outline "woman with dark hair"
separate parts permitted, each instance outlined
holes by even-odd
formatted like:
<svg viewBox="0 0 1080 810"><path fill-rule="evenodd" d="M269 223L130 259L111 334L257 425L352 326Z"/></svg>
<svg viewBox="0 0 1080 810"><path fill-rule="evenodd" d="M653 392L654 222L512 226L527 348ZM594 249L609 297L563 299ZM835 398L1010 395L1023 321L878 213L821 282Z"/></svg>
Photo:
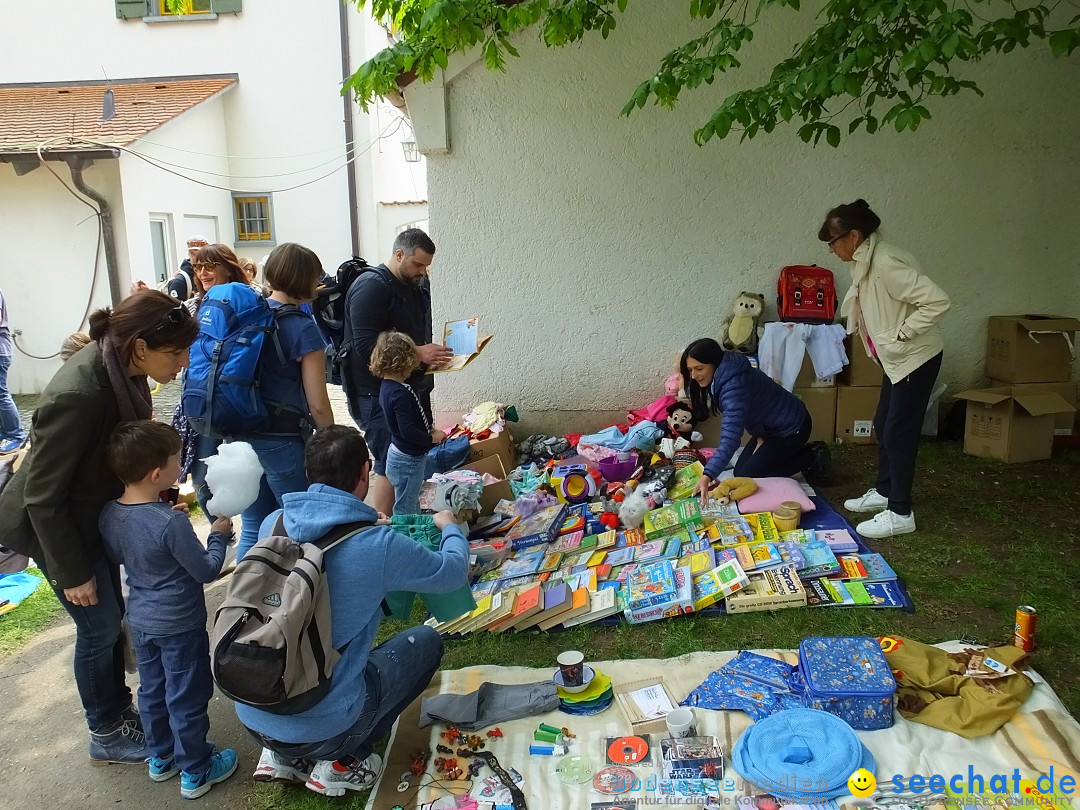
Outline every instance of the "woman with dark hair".
<svg viewBox="0 0 1080 810"><path fill-rule="evenodd" d="M739 447L744 429L752 436L735 464L734 475L738 477L787 477L803 471L816 482L827 479L830 470L828 449L822 442L807 445L812 429L812 420L803 402L752 365L745 356L736 352L725 352L714 339L704 338L692 342L681 355L680 368L684 386L696 418L702 422L712 415L723 414L721 441L693 492L706 502L710 490Z"/></svg>
<svg viewBox="0 0 1080 810"><path fill-rule="evenodd" d="M142 763L147 756L142 731L125 679L121 619L124 611L118 567L106 558L97 524L104 505L121 495L124 488L105 462L107 440L118 423L151 418L152 408L148 377L161 384L173 380L188 363L188 350L198 332L198 325L182 305L164 293L145 289L124 300L114 309L99 309L90 316L90 336L93 342L70 358L47 385L32 418L31 447L21 467L0 495L0 536L7 547L34 558L77 627L73 671L90 732L90 759L99 762Z"/></svg>
<svg viewBox="0 0 1080 810"><path fill-rule="evenodd" d="M878 444L878 468L876 484L862 496L845 501L845 509L857 512L878 511L876 516L857 525L858 534L871 538L883 538L913 532L916 528L912 506L912 489L921 426L942 361L943 343L938 323L950 306L950 298L931 280L923 274L913 256L879 239L880 219L863 199L830 209L817 237L841 260L850 264L852 283L840 310L847 319L847 333L861 335L864 351L881 365L885 373L874 423Z"/></svg>

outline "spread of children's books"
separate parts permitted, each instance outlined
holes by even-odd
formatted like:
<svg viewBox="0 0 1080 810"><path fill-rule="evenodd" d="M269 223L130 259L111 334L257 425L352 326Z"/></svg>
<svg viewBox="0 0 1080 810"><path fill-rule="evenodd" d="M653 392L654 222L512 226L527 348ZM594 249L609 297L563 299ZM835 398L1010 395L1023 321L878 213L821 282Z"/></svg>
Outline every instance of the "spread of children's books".
<svg viewBox="0 0 1080 810"><path fill-rule="evenodd" d="M428 621L442 635L568 628L622 616L632 625L706 610L733 614L797 607L904 607L904 597L893 569L880 554L863 552L848 530L777 529L771 512L703 516L698 500L688 498L647 512L641 529L608 530L590 534L592 504L553 504L527 517L492 517L470 534L475 609L448 621Z"/></svg>

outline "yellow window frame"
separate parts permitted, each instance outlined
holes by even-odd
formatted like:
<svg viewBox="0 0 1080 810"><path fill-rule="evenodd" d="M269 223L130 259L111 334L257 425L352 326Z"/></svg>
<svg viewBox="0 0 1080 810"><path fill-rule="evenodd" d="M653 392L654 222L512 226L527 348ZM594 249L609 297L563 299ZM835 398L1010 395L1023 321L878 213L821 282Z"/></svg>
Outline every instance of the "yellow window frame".
<svg viewBox="0 0 1080 810"><path fill-rule="evenodd" d="M205 2L207 8L201 9L195 9L194 4L195 0L182 0L182 10L178 13L182 16L204 14L212 13L212 6L211 2ZM167 0L158 0L159 12L159 16L172 16L174 13L169 7Z"/></svg>
<svg viewBox="0 0 1080 810"><path fill-rule="evenodd" d="M234 197L234 212L237 237L237 241L272 241L270 202L268 196L245 196L243 197ZM247 225L254 220L264 219L261 217L251 218L245 209L246 204L254 204L262 206L265 216L266 230L252 231L247 229Z"/></svg>

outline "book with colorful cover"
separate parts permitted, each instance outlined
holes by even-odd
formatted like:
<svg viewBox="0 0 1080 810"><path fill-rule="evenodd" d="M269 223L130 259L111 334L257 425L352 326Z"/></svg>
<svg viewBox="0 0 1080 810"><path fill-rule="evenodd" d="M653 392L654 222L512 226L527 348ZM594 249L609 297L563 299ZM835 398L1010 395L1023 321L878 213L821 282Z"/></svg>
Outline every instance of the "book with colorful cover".
<svg viewBox="0 0 1080 810"><path fill-rule="evenodd" d="M772 543L780 540L779 532L775 525L773 517L770 512L747 513L743 517L753 530L754 534L754 538L752 542L761 543Z"/></svg>
<svg viewBox="0 0 1080 810"><path fill-rule="evenodd" d="M634 548L634 562L644 562L658 558L663 554L665 546L665 540L649 541Z"/></svg>
<svg viewBox="0 0 1080 810"><path fill-rule="evenodd" d="M664 550L661 555L661 559L667 559L675 561L679 558L684 542L681 538L676 536L666 538Z"/></svg>
<svg viewBox="0 0 1080 810"><path fill-rule="evenodd" d="M478 581L470 588L475 601L496 592L496 584L497 580L493 579L482 581Z"/></svg>
<svg viewBox="0 0 1080 810"><path fill-rule="evenodd" d="M718 564L723 561L733 559L739 562L740 566L746 571L750 571L756 569L756 561L753 556L750 545L746 544L739 544L734 546L718 548L714 552L715 563Z"/></svg>
<svg viewBox="0 0 1080 810"><path fill-rule="evenodd" d="M586 564L591 567L597 566L605 562L606 557L608 556L608 552L604 550L592 552L589 557Z"/></svg>
<svg viewBox="0 0 1080 810"><path fill-rule="evenodd" d="M839 575L844 579L851 580L863 580L867 578L867 570L864 566L860 558L856 555L838 555L837 558L840 565Z"/></svg>
<svg viewBox="0 0 1080 810"><path fill-rule="evenodd" d="M705 530L688 544L683 546L682 554L686 555L704 551L711 551L713 547L710 539L704 536L700 536Z"/></svg>
<svg viewBox="0 0 1080 810"><path fill-rule="evenodd" d="M635 552L634 547L626 547L624 548L617 548L608 552L604 562L614 567L621 566L633 561Z"/></svg>
<svg viewBox="0 0 1080 810"><path fill-rule="evenodd" d="M538 575L534 574L508 578L499 580L497 584L497 592L528 586L535 584L539 581Z"/></svg>
<svg viewBox="0 0 1080 810"><path fill-rule="evenodd" d="M755 538L754 529L744 517L733 517L719 520L709 527L710 533L717 535L713 539L725 546L749 543Z"/></svg>
<svg viewBox="0 0 1080 810"><path fill-rule="evenodd" d="M730 614L776 609L806 605L806 592L795 569L789 566L780 567L748 576L749 584L743 589L729 596L725 603L726 610Z"/></svg>
<svg viewBox="0 0 1080 810"><path fill-rule="evenodd" d="M563 564L569 564L574 567L581 566L588 566L590 560L594 553L587 550L574 553L565 553L563 560Z"/></svg>
<svg viewBox="0 0 1080 810"><path fill-rule="evenodd" d="M505 536L515 550L553 541L564 522L568 504L555 504L542 509L517 523Z"/></svg>
<svg viewBox="0 0 1080 810"><path fill-rule="evenodd" d="M471 624L471 632L478 632L489 629L498 625L510 618L516 610L519 593L515 588L499 594L502 598L499 606L494 608Z"/></svg>
<svg viewBox="0 0 1080 810"><path fill-rule="evenodd" d="M503 622L488 627L494 632L502 632L516 627L527 622L530 618L543 610L544 604L543 588L539 583L519 592L516 606L513 614Z"/></svg>
<svg viewBox="0 0 1080 810"><path fill-rule="evenodd" d="M602 580L608 578L613 567L610 563L606 562L596 566L591 566L591 569L595 571L596 578Z"/></svg>
<svg viewBox="0 0 1080 810"><path fill-rule="evenodd" d="M637 624L668 617L692 613L694 609L693 584L688 569L682 567L674 569L676 592L673 598L665 602L653 604L636 610L627 607L623 613L630 624Z"/></svg>
<svg viewBox="0 0 1080 810"><path fill-rule="evenodd" d="M584 572L572 574L563 578L563 581L573 590L577 590L581 588L585 588L593 591L597 590L598 584L598 578L596 568L588 568Z"/></svg>
<svg viewBox="0 0 1080 810"><path fill-rule="evenodd" d="M575 510L573 506L568 506L563 522L557 531L557 536L563 536L583 530L586 524L584 516Z"/></svg>
<svg viewBox="0 0 1080 810"><path fill-rule="evenodd" d="M711 570L693 578L694 610L701 610L725 598L747 586L749 581L747 576L736 560L726 560Z"/></svg>
<svg viewBox="0 0 1080 810"><path fill-rule="evenodd" d="M832 550L824 540L816 540L811 543L803 544L803 552L806 566L799 571L799 576L804 579L828 576L840 570L840 564Z"/></svg>
<svg viewBox="0 0 1080 810"><path fill-rule="evenodd" d="M646 542L647 538L645 532L641 529L627 529L620 533L620 538L625 546L633 546L640 545Z"/></svg>
<svg viewBox="0 0 1080 810"><path fill-rule="evenodd" d="M820 578L821 582L830 593L834 600L835 604L849 606L855 604L855 600L844 581L827 578Z"/></svg>
<svg viewBox="0 0 1080 810"><path fill-rule="evenodd" d="M627 576L628 606L631 610L637 610L653 604L669 601L676 593L674 570L669 560L652 563L645 563L638 566Z"/></svg>
<svg viewBox="0 0 1080 810"><path fill-rule="evenodd" d="M894 570L885 560L881 554L875 553L865 553L858 555L867 572L866 583L892 581L898 578Z"/></svg>
<svg viewBox="0 0 1080 810"><path fill-rule="evenodd" d="M819 578L805 581L803 584L807 597L807 605L812 607L819 606L831 606L842 604L837 598L831 590L826 587L824 579Z"/></svg>
<svg viewBox="0 0 1080 810"><path fill-rule="evenodd" d="M713 568L716 563L714 556L714 552L710 549L706 551L699 551L684 555L678 559L678 565L689 567L691 575L695 577Z"/></svg>
<svg viewBox="0 0 1080 810"><path fill-rule="evenodd" d="M835 553L846 553L858 551L858 544L847 530L841 529L820 529L815 531L816 539L825 541Z"/></svg>
<svg viewBox="0 0 1080 810"><path fill-rule="evenodd" d="M601 550L610 549L615 547L618 537L618 532L614 530L609 530L596 536L596 550Z"/></svg>
<svg viewBox="0 0 1080 810"><path fill-rule="evenodd" d="M617 588L603 588L599 590L592 590L589 595L590 600L589 609L586 613L569 618L562 623L564 628L587 624L610 616L617 612Z"/></svg>
<svg viewBox="0 0 1080 810"><path fill-rule="evenodd" d="M630 574L631 574L637 569L638 565L637 563L629 563L619 568L617 574L614 569L612 573L620 584L625 584Z"/></svg>
<svg viewBox="0 0 1080 810"><path fill-rule="evenodd" d="M560 563L564 556L563 554L556 552L545 554L542 559L537 571L541 573L548 572L553 572L558 570Z"/></svg>
<svg viewBox="0 0 1080 810"><path fill-rule="evenodd" d="M514 578L537 573L542 563L547 555L543 550L527 552L519 552L503 561L498 570L500 579Z"/></svg>
<svg viewBox="0 0 1080 810"><path fill-rule="evenodd" d="M594 534L583 536L579 548L581 551L589 550L595 550L597 547L598 535Z"/></svg>
<svg viewBox="0 0 1080 810"><path fill-rule="evenodd" d="M784 564L784 560L774 544L770 543L761 543L750 546L749 550L755 562L754 570L760 571L780 566Z"/></svg>
<svg viewBox="0 0 1080 810"><path fill-rule="evenodd" d="M523 630L537 625L542 622L557 616L569 609L572 604L573 591L563 582L558 582L549 586L543 593L543 609L526 619L515 624L514 630Z"/></svg>
<svg viewBox="0 0 1080 810"><path fill-rule="evenodd" d="M844 583L856 606L872 606L873 600L867 591L864 582L857 580L852 580Z"/></svg>
<svg viewBox="0 0 1080 810"><path fill-rule="evenodd" d="M681 528L698 529L702 527L702 518L698 499L675 501L672 505L658 508L646 513L644 520L644 531L647 539L651 540L672 535Z"/></svg>
<svg viewBox="0 0 1080 810"><path fill-rule="evenodd" d="M898 582L894 581L868 582L862 584L871 600L870 607L881 608L904 608L904 598Z"/></svg>
<svg viewBox="0 0 1080 810"><path fill-rule="evenodd" d="M584 531L578 530L558 537L554 543L549 547L550 551L563 553L572 552L576 552L579 548L584 537Z"/></svg>
<svg viewBox="0 0 1080 810"><path fill-rule="evenodd" d="M790 531L780 532L781 541L789 541L801 543L807 543L812 542L816 539L816 531L812 529L795 529Z"/></svg>
<svg viewBox="0 0 1080 810"><path fill-rule="evenodd" d="M791 541L782 541L774 545L786 564L793 565L796 569L800 569L806 566L804 553L803 555L801 544Z"/></svg>

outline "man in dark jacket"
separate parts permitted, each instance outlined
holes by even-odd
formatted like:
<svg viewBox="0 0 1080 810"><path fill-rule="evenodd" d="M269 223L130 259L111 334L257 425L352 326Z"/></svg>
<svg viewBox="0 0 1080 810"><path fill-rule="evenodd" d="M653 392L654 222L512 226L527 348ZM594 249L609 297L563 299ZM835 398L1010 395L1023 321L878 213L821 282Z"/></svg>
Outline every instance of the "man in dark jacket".
<svg viewBox="0 0 1080 810"><path fill-rule="evenodd" d="M195 292L193 263L200 248L206 246L208 243L205 237L200 235L193 235L187 239L187 256L182 262L178 271L172 278L167 281L162 291L181 302L189 299Z"/></svg>
<svg viewBox="0 0 1080 810"><path fill-rule="evenodd" d="M393 510L394 496L393 487L385 475L386 452L390 442L390 434L378 403L381 381L370 372L369 365L372 351L379 334L388 330L397 330L409 335L416 344L422 365L407 381L416 393L429 420L432 416L431 401L434 379L426 370L445 364L453 353L443 345L432 343L432 323L429 272L436 246L423 230L412 228L404 231L395 238L391 259L361 275L350 287L347 295L344 334L344 387L351 415L363 431L374 460L372 494L375 508L387 514Z"/></svg>

